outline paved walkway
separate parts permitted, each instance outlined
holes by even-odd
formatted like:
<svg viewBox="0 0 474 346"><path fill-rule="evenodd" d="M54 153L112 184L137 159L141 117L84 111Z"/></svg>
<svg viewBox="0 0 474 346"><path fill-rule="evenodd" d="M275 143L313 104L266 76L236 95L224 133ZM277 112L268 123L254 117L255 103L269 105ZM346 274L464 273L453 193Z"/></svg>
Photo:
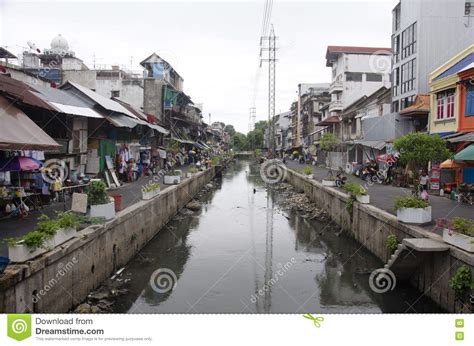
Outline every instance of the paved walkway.
<svg viewBox="0 0 474 346"><path fill-rule="evenodd" d="M471 206L453 201L445 197L434 196L430 195L430 203L432 207L432 217L433 221L429 224L422 226L431 230L435 224L436 220L440 218L452 218L457 216L472 219L474 218L474 206ZM412 191L411 189L379 184L375 183L374 185L368 187L370 198L370 204L395 215L394 202L395 198L401 196L410 196ZM328 169L312 166L313 170L314 179L321 181L328 173ZM287 167L297 171L302 172L303 168L308 165L298 163L295 161L287 161ZM352 175L346 175L350 181L364 185L364 181L361 179Z"/></svg>
<svg viewBox="0 0 474 346"><path fill-rule="evenodd" d="M61 211L70 210L71 206L71 200L67 200L65 203L61 202L57 202L44 206L42 210L31 211L27 217L23 219L17 218L11 218L0 220L0 256L8 256L8 246L4 240L10 238L17 238L22 236L33 230L36 226L38 217L45 214L53 218L57 211ZM141 200L141 188L151 180L154 178L151 176L143 176L133 183L128 183L116 189L112 189L108 191L109 195L119 194L122 195L122 209L123 209ZM187 171L187 165L177 168L182 170L184 175ZM170 185L164 185L162 176L160 182L162 185L162 190Z"/></svg>

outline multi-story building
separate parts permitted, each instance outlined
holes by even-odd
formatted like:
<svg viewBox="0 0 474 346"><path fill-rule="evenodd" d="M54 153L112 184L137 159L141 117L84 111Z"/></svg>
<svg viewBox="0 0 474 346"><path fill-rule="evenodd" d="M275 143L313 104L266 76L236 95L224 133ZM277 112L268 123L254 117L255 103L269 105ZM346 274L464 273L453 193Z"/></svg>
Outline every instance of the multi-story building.
<svg viewBox="0 0 474 346"><path fill-rule="evenodd" d="M391 48L336 46L328 46L326 54L326 66L331 67L332 73L332 81L329 88L331 99L328 110L329 118L323 119L320 125L333 125L336 136L342 139L342 131L338 124L343 110L361 97L370 95L382 87L390 88L390 64Z"/></svg>
<svg viewBox="0 0 474 346"><path fill-rule="evenodd" d="M286 112L275 115L273 122L274 136L274 140L275 150L277 153L281 153L291 149L292 146L288 147L288 130L290 126L291 118L291 111Z"/></svg>
<svg viewBox="0 0 474 346"><path fill-rule="evenodd" d="M392 69L392 112L397 112L412 105L415 101L417 94L429 94L428 75L435 69L457 53L474 42L474 2L470 0L401 0L393 10L392 47L393 54ZM417 121L422 121L427 124L428 114L421 118L417 116Z"/></svg>
<svg viewBox="0 0 474 346"><path fill-rule="evenodd" d="M296 148L304 144L304 137L308 135L311 132L310 127L314 127L314 123L313 118L320 115L319 108L323 107L329 100L329 83L302 83L298 85L298 98L291 108L293 113L291 127L293 128L292 135L292 146Z"/></svg>

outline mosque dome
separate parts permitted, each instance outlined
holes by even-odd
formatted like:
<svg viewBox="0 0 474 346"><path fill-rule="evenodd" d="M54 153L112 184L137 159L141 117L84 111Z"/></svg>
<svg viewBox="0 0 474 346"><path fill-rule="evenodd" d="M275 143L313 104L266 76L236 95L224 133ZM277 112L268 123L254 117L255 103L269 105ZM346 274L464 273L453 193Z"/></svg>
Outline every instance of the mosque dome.
<svg viewBox="0 0 474 346"><path fill-rule="evenodd" d="M58 51L67 51L69 50L69 46L67 41L61 34L57 34L59 35L52 39L51 44L51 50Z"/></svg>

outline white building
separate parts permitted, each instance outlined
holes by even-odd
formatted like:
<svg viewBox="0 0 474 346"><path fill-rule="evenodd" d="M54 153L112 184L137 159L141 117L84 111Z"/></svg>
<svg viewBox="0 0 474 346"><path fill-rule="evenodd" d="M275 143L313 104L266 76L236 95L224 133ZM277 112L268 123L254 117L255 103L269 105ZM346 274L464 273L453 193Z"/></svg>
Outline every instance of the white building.
<svg viewBox="0 0 474 346"><path fill-rule="evenodd" d="M389 88L391 84L390 79L390 66L391 48L359 47L337 46L328 46L326 54L326 66L331 67L332 73L332 81L329 88L331 99L329 107L329 116L339 116L343 109L363 96L367 96L384 86Z"/></svg>

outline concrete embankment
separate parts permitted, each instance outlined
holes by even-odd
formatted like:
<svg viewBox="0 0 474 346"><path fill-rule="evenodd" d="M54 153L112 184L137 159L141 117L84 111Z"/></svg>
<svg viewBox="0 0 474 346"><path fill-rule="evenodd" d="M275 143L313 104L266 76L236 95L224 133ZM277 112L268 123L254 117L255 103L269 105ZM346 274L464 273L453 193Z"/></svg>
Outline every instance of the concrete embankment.
<svg viewBox="0 0 474 346"><path fill-rule="evenodd" d="M161 228L215 176L215 167L197 174L177 185L166 188L156 197L150 200L143 200L117 213L116 217L103 225L94 225L77 232L76 236L61 246L25 264L9 266L6 272L0 276L0 312L67 312L85 299L88 294L119 268L123 266L159 232Z"/></svg>
<svg viewBox="0 0 474 346"><path fill-rule="evenodd" d="M412 238L428 238L442 243L441 237L419 227L400 223L394 215L370 205L354 202L352 211L347 210L346 205L348 195L335 189L324 186L320 183L290 169L286 169L286 180L298 190L305 193L312 201L316 203L328 213L336 223L349 233L360 243L385 263L390 259L391 253L387 248L386 243L387 237L393 233L401 243L403 239ZM474 256L458 248L448 245L449 249L443 252L423 253L423 260L415 269L407 265L407 270L411 270L408 276L408 281L417 289L449 312L466 313L472 312L472 304L464 304L456 300L454 290L449 287L449 282L461 265L468 265L474 277ZM406 257L405 261L410 261L418 255L415 249Z"/></svg>

